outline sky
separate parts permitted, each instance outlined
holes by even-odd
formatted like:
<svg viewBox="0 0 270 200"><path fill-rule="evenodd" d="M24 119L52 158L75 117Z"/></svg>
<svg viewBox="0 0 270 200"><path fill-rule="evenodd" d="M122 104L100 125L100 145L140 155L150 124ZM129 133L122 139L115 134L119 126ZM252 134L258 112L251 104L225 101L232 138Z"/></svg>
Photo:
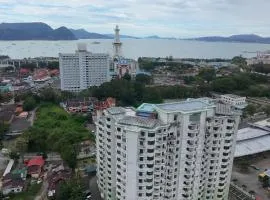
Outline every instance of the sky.
<svg viewBox="0 0 270 200"><path fill-rule="evenodd" d="M54 28L65 26L69 28L83 28L90 32L105 33L113 33L113 29L117 23L121 30L121 34L139 36L158 35L164 37L173 37L182 38L202 36L215 36L213 35L227 36L235 34L257 34L263 36L270 36L270 0L0 0L0 22L42 22L46 23Z"/></svg>

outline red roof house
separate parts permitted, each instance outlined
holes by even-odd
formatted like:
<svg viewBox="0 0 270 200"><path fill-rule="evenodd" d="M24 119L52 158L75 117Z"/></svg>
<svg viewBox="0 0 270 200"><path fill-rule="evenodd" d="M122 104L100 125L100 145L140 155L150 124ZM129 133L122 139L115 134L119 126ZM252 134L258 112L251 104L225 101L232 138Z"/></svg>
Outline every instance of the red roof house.
<svg viewBox="0 0 270 200"><path fill-rule="evenodd" d="M38 178L40 175L42 171L42 169L45 163L45 161L42 156L37 156L31 159L27 162L28 174L32 176L34 178Z"/></svg>
<svg viewBox="0 0 270 200"><path fill-rule="evenodd" d="M108 97L105 101L101 101L96 103L95 106L95 110L104 110L111 107L114 107L116 103L116 100L114 98Z"/></svg>
<svg viewBox="0 0 270 200"><path fill-rule="evenodd" d="M53 76L58 76L60 73L58 69L52 69L54 70L50 70L50 75Z"/></svg>
<svg viewBox="0 0 270 200"><path fill-rule="evenodd" d="M30 72L30 70L26 68L21 68L20 70L20 74L23 75L28 75Z"/></svg>

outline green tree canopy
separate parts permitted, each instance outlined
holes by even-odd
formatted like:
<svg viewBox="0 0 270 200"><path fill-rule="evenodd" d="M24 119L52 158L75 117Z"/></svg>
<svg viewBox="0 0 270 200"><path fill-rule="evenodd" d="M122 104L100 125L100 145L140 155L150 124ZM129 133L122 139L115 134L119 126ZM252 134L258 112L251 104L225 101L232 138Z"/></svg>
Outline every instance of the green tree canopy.
<svg viewBox="0 0 270 200"><path fill-rule="evenodd" d="M89 140L94 137L91 137L91 133L84 127L84 120L80 117L70 115L58 106L50 104L42 104L38 109L36 113L37 120L36 118L34 125L25 132L23 136L27 141L28 151L35 152L46 152L55 151L60 153L63 159L70 167L74 169L76 165L77 148L77 144L85 140Z"/></svg>
<svg viewBox="0 0 270 200"><path fill-rule="evenodd" d="M245 108L245 112L249 115L254 115L256 111L256 106L252 104L250 104Z"/></svg>
<svg viewBox="0 0 270 200"><path fill-rule="evenodd" d="M26 98L23 104L23 109L26 111L30 111L34 109L37 105L37 103L35 99L31 96L30 96Z"/></svg>
<svg viewBox="0 0 270 200"><path fill-rule="evenodd" d="M210 81L214 80L215 76L216 78L216 73L215 68L202 68L199 72L198 76L201 77L201 78L209 83Z"/></svg>
<svg viewBox="0 0 270 200"><path fill-rule="evenodd" d="M150 84L152 79L151 76L144 74L139 74L137 75L136 76L136 82L139 82L145 84Z"/></svg>
<svg viewBox="0 0 270 200"><path fill-rule="evenodd" d="M56 200L81 200L85 199L84 188L82 184L80 179L78 178L74 178L66 182L62 182L59 189L56 194Z"/></svg>

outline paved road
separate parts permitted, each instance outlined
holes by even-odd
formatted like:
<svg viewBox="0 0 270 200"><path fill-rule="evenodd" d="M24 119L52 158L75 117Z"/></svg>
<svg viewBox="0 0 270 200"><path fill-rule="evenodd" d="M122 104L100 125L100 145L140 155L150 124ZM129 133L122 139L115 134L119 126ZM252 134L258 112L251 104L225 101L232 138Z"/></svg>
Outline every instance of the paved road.
<svg viewBox="0 0 270 200"><path fill-rule="evenodd" d="M6 166L7 168L8 160L9 160L7 156L6 158L1 152L0 154L0 171L5 170Z"/></svg>
<svg viewBox="0 0 270 200"><path fill-rule="evenodd" d="M99 190L97 184L97 178L96 176L92 176L91 178L90 176L89 185L89 189L92 194L92 199L95 200L103 200L100 195Z"/></svg>
<svg viewBox="0 0 270 200"><path fill-rule="evenodd" d="M34 110L30 112L31 114L29 120L31 124L31 126L33 126L35 118L36 112L36 110L39 108L35 108Z"/></svg>

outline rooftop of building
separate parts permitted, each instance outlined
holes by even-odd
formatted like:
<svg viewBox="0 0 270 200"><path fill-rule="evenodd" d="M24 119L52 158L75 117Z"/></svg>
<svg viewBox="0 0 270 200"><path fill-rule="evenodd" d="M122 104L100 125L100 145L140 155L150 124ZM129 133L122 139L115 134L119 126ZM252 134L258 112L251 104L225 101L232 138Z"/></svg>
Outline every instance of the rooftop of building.
<svg viewBox="0 0 270 200"><path fill-rule="evenodd" d="M137 126L143 128L147 128L149 129L154 128L158 125L160 121L156 119L146 118L135 116L126 116L124 117L118 121L118 123L124 125Z"/></svg>
<svg viewBox="0 0 270 200"><path fill-rule="evenodd" d="M226 96L234 99L241 98L243 97L233 94L225 94L220 96Z"/></svg>
<svg viewBox="0 0 270 200"><path fill-rule="evenodd" d="M26 184L24 180L20 179L12 179L4 183L3 184L3 189L10 188L24 187Z"/></svg>
<svg viewBox="0 0 270 200"><path fill-rule="evenodd" d="M185 101L179 102L170 103L160 104L156 104L155 106L160 109L166 112L194 112L204 110L211 108L215 107L214 106L213 104L209 104L208 102L198 99L190 99Z"/></svg>
<svg viewBox="0 0 270 200"><path fill-rule="evenodd" d="M126 113L126 110L124 108L120 107L110 107L112 108L108 108L107 110L111 115L115 115L124 114Z"/></svg>
<svg viewBox="0 0 270 200"><path fill-rule="evenodd" d="M140 105L137 109L137 111L150 112L154 112L155 110L155 105L154 104L144 103Z"/></svg>
<svg viewBox="0 0 270 200"><path fill-rule="evenodd" d="M268 131L256 128L248 127L247 128L239 129L237 135L237 141L240 141L247 140L260 137L266 135L270 134L269 133Z"/></svg>
<svg viewBox="0 0 270 200"><path fill-rule="evenodd" d="M238 130L237 137L237 141L235 153L234 157L238 157L255 154L266 151L270 150L269 142L270 144L270 134L269 119L265 120L263 120L250 125L249 127L241 129Z"/></svg>
<svg viewBox="0 0 270 200"><path fill-rule="evenodd" d="M188 112L199 111L207 109L214 107L213 100L214 99L208 98L200 98L198 99L188 99L184 101L174 102L158 104L152 104L144 103L137 108L137 111L144 112L155 112L156 109L160 109L166 112Z"/></svg>
<svg viewBox="0 0 270 200"><path fill-rule="evenodd" d="M27 162L27 167L34 166L38 166L42 167L45 163L45 161L42 156L36 156L29 160L28 164Z"/></svg>

